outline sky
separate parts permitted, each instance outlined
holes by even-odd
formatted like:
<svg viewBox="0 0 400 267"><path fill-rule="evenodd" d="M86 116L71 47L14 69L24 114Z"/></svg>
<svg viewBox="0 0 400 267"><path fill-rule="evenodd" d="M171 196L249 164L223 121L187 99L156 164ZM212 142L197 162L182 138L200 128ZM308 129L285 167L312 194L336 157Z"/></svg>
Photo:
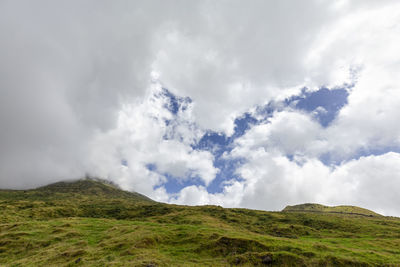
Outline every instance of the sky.
<svg viewBox="0 0 400 267"><path fill-rule="evenodd" d="M91 176L111 180L124 189L138 192L162 202L192 205L208 204L266 210L281 210L287 205L312 202L328 205L357 205L386 215L400 216L400 113L398 106L400 99L400 5L399 1L345 0L275 1L271 0L127 1L122 0L108 1L0 0L0 188L31 188L62 180L68 180Z"/></svg>

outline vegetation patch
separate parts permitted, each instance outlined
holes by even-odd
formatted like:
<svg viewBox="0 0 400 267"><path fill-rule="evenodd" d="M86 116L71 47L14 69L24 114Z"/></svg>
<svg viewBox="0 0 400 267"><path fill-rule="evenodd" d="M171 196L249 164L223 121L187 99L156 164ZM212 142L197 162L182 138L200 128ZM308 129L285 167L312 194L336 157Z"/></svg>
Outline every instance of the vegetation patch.
<svg viewBox="0 0 400 267"><path fill-rule="evenodd" d="M226 256L231 255L242 254L248 252L254 252L269 251L269 248L263 244L257 241L243 238L234 238L223 236L216 240L200 248L202 250L207 249L212 255L219 256Z"/></svg>
<svg viewBox="0 0 400 267"><path fill-rule="evenodd" d="M400 266L400 219L371 214L357 215L362 209L343 207L341 212L314 212L306 209L326 209L316 205L296 207L290 211L278 212L271 212L243 209L227 209L217 206L202 206L192 207L157 203L139 194L122 191L113 185L97 180L86 180L55 184L33 190L0 190L0 206L2 213L0 220L0 266Z"/></svg>

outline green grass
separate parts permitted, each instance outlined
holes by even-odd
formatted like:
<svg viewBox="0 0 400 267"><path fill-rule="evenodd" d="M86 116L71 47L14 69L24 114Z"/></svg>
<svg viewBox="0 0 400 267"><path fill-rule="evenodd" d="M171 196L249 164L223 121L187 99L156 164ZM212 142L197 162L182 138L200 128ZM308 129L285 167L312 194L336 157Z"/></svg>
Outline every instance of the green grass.
<svg viewBox="0 0 400 267"><path fill-rule="evenodd" d="M355 206L345 206L347 205L336 206L330 207L332 206L325 206L320 204L310 203L305 203L307 204L302 204L298 205L290 206L285 207L283 211L286 212L308 212L331 213L339 213L348 214L363 215L372 217L375 216L383 216L370 210L362 208Z"/></svg>
<svg viewBox="0 0 400 267"><path fill-rule="evenodd" d="M341 213L293 212L271 212L243 209L226 209L216 206L199 206L195 207L161 204L140 195L122 191L99 181L86 180L65 184L58 184L33 190L21 191L1 190L0 195L0 266L237 266L400 266L400 219L391 217L362 215Z"/></svg>

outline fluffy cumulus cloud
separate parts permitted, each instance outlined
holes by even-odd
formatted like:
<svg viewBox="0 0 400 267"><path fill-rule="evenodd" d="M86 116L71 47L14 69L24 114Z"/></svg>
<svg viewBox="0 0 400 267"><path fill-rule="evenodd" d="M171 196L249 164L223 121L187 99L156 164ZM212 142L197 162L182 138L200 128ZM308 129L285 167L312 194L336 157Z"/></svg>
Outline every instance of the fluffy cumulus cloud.
<svg viewBox="0 0 400 267"><path fill-rule="evenodd" d="M280 210L287 205L309 202L323 203L329 205L345 205L349 204L362 206L376 211L386 215L398 215L398 195L397 190L400 186L400 177L399 172L400 154L392 152L377 156L369 156L343 163L333 168L322 164L319 160L311 159L303 161L301 165L283 156L269 153L262 149L253 152L247 163L243 165L237 170L244 180L226 183L223 192L211 194L201 186L190 186L183 189L178 196L172 199L172 203L187 204L214 204L229 207L240 207L275 210Z"/></svg>
<svg viewBox="0 0 400 267"><path fill-rule="evenodd" d="M323 137L323 129L310 115L290 110L285 110L283 111L274 113L272 117L266 123L258 124L253 127L242 137L236 140L234 154L240 154L244 156L248 153L263 148L268 151L280 150L285 155L297 155L312 154L318 152L324 145L326 141Z"/></svg>
<svg viewBox="0 0 400 267"><path fill-rule="evenodd" d="M400 43L400 29L398 25L400 18L399 3L392 5L373 6L369 9L362 9L346 16L331 31L334 35L321 37L317 43L322 55L316 56L320 60L328 54L333 62L339 60L344 62L348 65L357 65L359 69L359 76L355 85L352 89L348 99L348 105L341 110L335 124L329 131L329 139L336 142L329 142L338 154L351 155L357 149L369 149L399 145L399 137L400 129L397 122L400 115L395 104L400 99L399 88L399 81L396 74L400 68L399 59L399 54L395 52L397 47Z"/></svg>
<svg viewBox="0 0 400 267"><path fill-rule="evenodd" d="M204 185L208 185L215 177L218 171L213 165L214 155L207 151L201 151L193 149L190 144L201 136L202 132L194 126L191 120L191 104L187 103L179 106L175 114L167 107L171 104L166 91L157 84L153 85L144 99L124 106L120 112L117 127L106 132L98 133L92 141L89 148L90 152L88 170L90 174L115 180L119 184L126 189L139 191L159 200L168 200L162 187L154 192L154 188L159 186L166 182L165 174L168 174L178 180L183 180L198 177Z"/></svg>
<svg viewBox="0 0 400 267"><path fill-rule="evenodd" d="M241 206L263 209L267 204L271 209L280 210L287 204L294 204L300 202L316 202L334 205L343 205L350 203L363 206L387 214L398 214L395 198L397 193L393 188L400 188L400 178L398 174L400 154L391 152L383 155L363 157L358 160L353 160L332 168L327 167L317 160L310 159L300 165L290 161L285 157L273 155L261 150L250 161L238 170L244 178L244 196L240 201Z"/></svg>
<svg viewBox="0 0 400 267"><path fill-rule="evenodd" d="M395 204L400 200L396 195L399 190L400 114L397 106L400 100L400 55L397 51L400 46L400 4L396 1L278 1L107 1L6 1L0 1L0 187L26 188L64 179L77 178L89 174L112 180L129 190L134 190L161 201L185 204L215 204L232 207L245 207L263 209L282 209L285 205L303 202L319 202L323 204L350 204L363 206L386 214L400 215L400 210ZM346 99L338 102L332 98L336 92L342 92ZM332 99L320 100L327 90ZM313 98L309 96L322 89L326 90Z"/></svg>

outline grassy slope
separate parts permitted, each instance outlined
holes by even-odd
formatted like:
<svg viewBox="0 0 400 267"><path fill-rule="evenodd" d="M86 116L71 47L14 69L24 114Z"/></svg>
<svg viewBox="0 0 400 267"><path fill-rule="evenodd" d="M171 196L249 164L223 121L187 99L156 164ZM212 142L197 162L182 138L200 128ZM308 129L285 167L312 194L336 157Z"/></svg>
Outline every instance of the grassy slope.
<svg viewBox="0 0 400 267"><path fill-rule="evenodd" d="M330 207L332 206L325 206L320 204L310 203L305 203L307 204L303 204L291 206L287 206L283 211L288 212L311 212L332 213L355 214L369 216L383 216L370 210L362 208L355 206L345 206L347 205L336 206Z"/></svg>
<svg viewBox="0 0 400 267"><path fill-rule="evenodd" d="M154 202L141 195L124 192L99 182L86 180L73 183L25 191L0 191L0 209L2 213L0 220L0 266L88 266L223 266L238 265L251 266L255 265L312 266L337 266L400 265L400 219L380 216L374 217L340 214L326 214L299 212L270 212L242 209L225 209L215 206L192 207L162 204Z"/></svg>

